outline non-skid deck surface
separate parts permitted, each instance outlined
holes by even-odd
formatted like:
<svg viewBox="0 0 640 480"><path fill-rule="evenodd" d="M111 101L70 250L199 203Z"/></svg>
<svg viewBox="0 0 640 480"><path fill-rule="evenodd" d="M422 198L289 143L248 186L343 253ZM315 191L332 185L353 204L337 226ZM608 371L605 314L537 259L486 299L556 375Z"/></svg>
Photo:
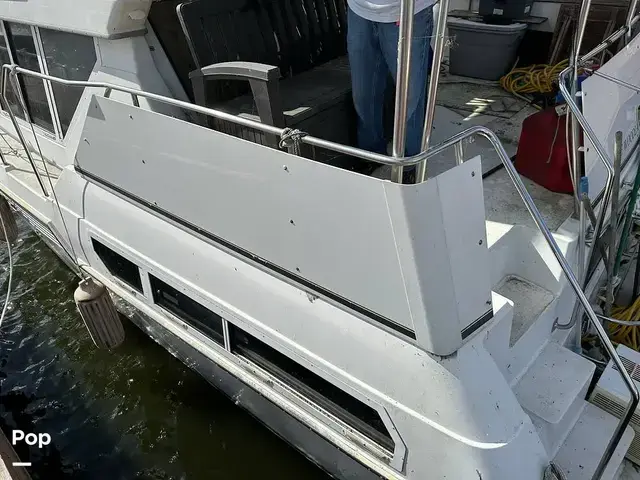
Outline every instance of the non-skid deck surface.
<svg viewBox="0 0 640 480"><path fill-rule="evenodd" d="M512 225L523 225L535 227L535 223L510 179L505 169L501 169L484 179L484 195L486 220ZM520 177L540 212L548 227L552 231L556 231L564 221L571 216L573 209L573 199L572 195L554 193L540 186L524 177Z"/></svg>
<svg viewBox="0 0 640 480"><path fill-rule="evenodd" d="M514 345L521 336L526 332L528 328L554 299L554 295L550 292L532 283L514 276L509 276L496 288L496 292L514 302L514 314L511 331L510 346Z"/></svg>

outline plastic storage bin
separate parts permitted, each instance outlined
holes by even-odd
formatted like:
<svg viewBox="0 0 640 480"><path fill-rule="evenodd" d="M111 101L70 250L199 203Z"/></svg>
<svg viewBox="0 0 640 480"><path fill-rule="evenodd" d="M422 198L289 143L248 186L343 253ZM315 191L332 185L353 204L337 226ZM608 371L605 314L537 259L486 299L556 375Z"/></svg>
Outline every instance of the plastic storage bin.
<svg viewBox="0 0 640 480"><path fill-rule="evenodd" d="M490 80L497 80L510 71L514 64L518 48L524 36L527 26L526 24L516 23L508 25L493 25L456 18L449 18L447 22L450 37L454 37L449 56L449 70L451 74Z"/></svg>

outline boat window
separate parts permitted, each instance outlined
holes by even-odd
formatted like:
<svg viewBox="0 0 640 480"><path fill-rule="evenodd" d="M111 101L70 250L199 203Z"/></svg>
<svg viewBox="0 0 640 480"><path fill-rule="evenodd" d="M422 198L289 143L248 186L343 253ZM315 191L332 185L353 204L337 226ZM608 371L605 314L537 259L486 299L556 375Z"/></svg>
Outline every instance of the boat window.
<svg viewBox="0 0 640 480"><path fill-rule="evenodd" d="M140 271L137 265L125 258L97 240L92 238L93 249L111 274L142 294L142 287Z"/></svg>
<svg viewBox="0 0 640 480"><path fill-rule="evenodd" d="M43 28L38 28L42 42L45 60L49 75L69 80L84 81L88 80L97 59L93 38L77 34L51 30ZM52 88L63 135L66 134L83 92L81 88L65 86L58 83L52 83Z"/></svg>
<svg viewBox="0 0 640 480"><path fill-rule="evenodd" d="M27 106L28 112L34 123L52 133L54 133L54 128L48 101L43 80L32 76L27 76L23 75L21 77L21 85ZM17 64L22 67L34 71L41 72L38 56L35 45L31 27L26 25L15 23L7 22L6 27L7 35L12 46L14 54L14 59Z"/></svg>
<svg viewBox="0 0 640 480"><path fill-rule="evenodd" d="M188 296L152 275L149 275L150 282L153 294L153 298L154 302L219 344L224 345L223 323L221 316L218 315L192 299Z"/></svg>
<svg viewBox="0 0 640 480"><path fill-rule="evenodd" d="M229 332L232 352L238 354L259 366L329 413L356 430L390 452L394 452L394 442L382 420L376 410L355 398L245 331L229 323Z"/></svg>
<svg viewBox="0 0 640 480"><path fill-rule="evenodd" d="M7 85L5 87L5 92L4 92L6 100L13 113L20 118L24 119L24 113L18 102L18 100L12 87L8 84L9 80L8 72L6 72ZM4 29L0 25L0 64L2 65L11 64L11 58L7 40L4 34ZM7 106L2 104L2 108L6 110Z"/></svg>

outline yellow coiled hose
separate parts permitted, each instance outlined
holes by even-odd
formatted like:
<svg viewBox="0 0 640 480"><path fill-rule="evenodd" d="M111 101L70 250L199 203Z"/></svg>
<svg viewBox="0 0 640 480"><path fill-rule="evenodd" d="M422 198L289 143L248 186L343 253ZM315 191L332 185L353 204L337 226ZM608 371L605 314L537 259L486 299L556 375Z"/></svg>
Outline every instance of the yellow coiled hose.
<svg viewBox="0 0 640 480"><path fill-rule="evenodd" d="M538 93L552 93L559 74L568 64L568 58L555 65L549 65L539 64L521 68L514 68L507 74L500 79L500 83L503 89L528 102L530 101L522 95Z"/></svg>
<svg viewBox="0 0 640 480"><path fill-rule="evenodd" d="M624 325L609 323L609 330L611 339L617 343L621 343L637 351L640 351L640 326ZM616 319L631 322L635 322L640 321L640 296L628 307L614 307L612 311L612 317Z"/></svg>

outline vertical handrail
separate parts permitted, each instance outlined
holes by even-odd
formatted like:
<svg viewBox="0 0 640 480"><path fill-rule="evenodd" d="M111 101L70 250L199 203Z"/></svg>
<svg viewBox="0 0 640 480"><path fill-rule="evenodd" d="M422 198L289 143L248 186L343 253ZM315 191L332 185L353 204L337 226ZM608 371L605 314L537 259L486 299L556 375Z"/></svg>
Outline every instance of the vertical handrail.
<svg viewBox="0 0 640 480"><path fill-rule="evenodd" d="M614 281L617 245L618 223L619 194L621 179L622 145L623 140L622 131L615 132L614 147L614 174L611 204L610 223L610 238L608 251L607 286L604 313L607 317L611 315L611 310L614 300Z"/></svg>
<svg viewBox="0 0 640 480"><path fill-rule="evenodd" d="M427 151L430 143L435 113L436 99L445 40L446 21L448 16L449 0L440 0L438 15L436 26L433 62L431 70L426 108L421 147L421 151ZM426 160L417 165L416 178L416 184L425 180L427 168Z"/></svg>
<svg viewBox="0 0 640 480"><path fill-rule="evenodd" d="M579 64L592 58L612 45L629 31L640 19L640 15L630 17L627 24L614 32L595 47L580 58L578 49L573 50L571 58L572 64L559 74L559 87L566 101L571 113L572 135L572 160L574 168L574 180L575 188L578 189L580 184L578 154L579 132L577 127L576 120L594 146L598 157L604 165L607 171L607 177L602 198L604 202L595 225L594 237L596 244L602 232L607 203L609 203L613 184L613 167L602 145L597 139L574 99L577 98L577 71ZM586 253L586 243L585 239L586 221L582 202L580 202L580 226L578 252L579 262L578 269L585 274L578 277L586 286L586 270L591 263L595 250L591 250L588 261L585 261ZM569 329L573 327L579 317L579 304L577 303L569 324L557 324L556 327L562 329ZM572 91L570 94L566 86L566 77L573 68L574 72L574 82L572 82ZM581 17L581 25L586 29L586 17ZM594 206L599 202L596 198ZM625 82L616 82L622 84Z"/></svg>
<svg viewBox="0 0 640 480"><path fill-rule="evenodd" d="M586 218L585 205L580 199L582 193L582 164L580 160L580 134L578 126L572 114L571 119L571 161L573 165L574 204L578 214L579 222L577 276L582 285L585 286L586 272L588 267L585 263L586 255ZM571 84L571 91L572 99L576 98L578 90L578 70L579 56L588 17L591 0L582 0L579 16L569 63L573 73ZM577 302L566 328L572 328L580 314L580 306ZM581 348L581 341L576 331L576 337L573 341L575 350L579 352ZM598 230L596 238L600 238ZM564 327L560 324L556 324L561 328Z"/></svg>
<svg viewBox="0 0 640 480"><path fill-rule="evenodd" d="M626 19L625 24L627 28L626 36L626 44L631 39L632 31L632 20L634 17L636 9L638 4L638 0L632 0L630 4Z"/></svg>
<svg viewBox="0 0 640 480"><path fill-rule="evenodd" d="M574 120L577 120L584 133L591 142L607 172L603 201L603 205L598 216L598 221L594 233L594 242L600 238L604 223L604 219L606 212L606 206L609 205L613 183L613 167L604 147L589 124L566 86L566 76L573 67L569 66L562 71L559 76L559 87L562 94L563 95ZM573 327L579 317L579 306L568 324L557 324L556 327L562 329L569 329ZM590 263L596 249L594 247L589 256L589 261L585 263L585 258L577 258L581 268L586 268ZM583 284L586 280L586 274L582 280ZM580 237L584 238L584 231Z"/></svg>
<svg viewBox="0 0 640 480"><path fill-rule="evenodd" d="M455 145L454 150L457 165L461 165L464 161L464 147L462 141L460 141Z"/></svg>
<svg viewBox="0 0 640 480"><path fill-rule="evenodd" d="M415 0L401 0L396 79L396 88L394 121L392 155L396 158L400 158L405 156L407 117L407 107L411 62L411 46L412 42L415 4ZM392 166L391 180L397 183L402 183L403 177L403 166Z"/></svg>

